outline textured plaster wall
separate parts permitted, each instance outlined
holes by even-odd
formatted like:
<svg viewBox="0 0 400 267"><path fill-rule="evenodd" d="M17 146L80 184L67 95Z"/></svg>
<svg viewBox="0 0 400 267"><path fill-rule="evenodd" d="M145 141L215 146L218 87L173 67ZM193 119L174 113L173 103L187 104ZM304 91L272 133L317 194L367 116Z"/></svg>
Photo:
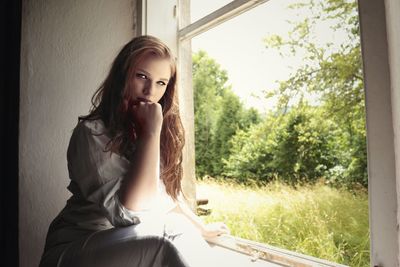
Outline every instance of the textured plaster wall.
<svg viewBox="0 0 400 267"><path fill-rule="evenodd" d="M69 139L79 115L87 114L90 104L90 98L105 77L112 60L123 44L135 35L134 26L134 12L135 0L82 0L78 1L48 0L23 0L21 52L20 124L19 149L20 175L19 182L19 218L20 266L37 266L43 249L46 233L50 222L63 207L69 195L66 189L68 178L66 152Z"/></svg>
<svg viewBox="0 0 400 267"><path fill-rule="evenodd" d="M397 193L397 206L400 207L400 20L398 14L400 14L400 1L396 0L387 0L385 2L387 31L388 35L388 48L390 73L391 87L392 113L393 119L394 140L396 161ZM398 207L397 216L397 220L398 226L400 221L400 210ZM400 249L400 235L399 228L397 226L399 247ZM400 266L400 253L398 253L398 266Z"/></svg>

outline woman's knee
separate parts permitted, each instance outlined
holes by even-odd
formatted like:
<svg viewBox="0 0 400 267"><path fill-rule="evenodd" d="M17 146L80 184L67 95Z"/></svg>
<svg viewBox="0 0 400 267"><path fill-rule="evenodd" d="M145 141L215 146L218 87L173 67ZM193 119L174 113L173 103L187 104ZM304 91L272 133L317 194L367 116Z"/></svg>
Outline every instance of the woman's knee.
<svg viewBox="0 0 400 267"><path fill-rule="evenodd" d="M61 265L66 267L71 266L108 266L106 267L116 266L186 266L185 265L179 253L171 241L164 237L157 236L135 237L130 236L124 240L118 238L119 242L112 240L108 243L103 240L96 245L92 243L90 246L83 249L75 248L71 248L66 254Z"/></svg>

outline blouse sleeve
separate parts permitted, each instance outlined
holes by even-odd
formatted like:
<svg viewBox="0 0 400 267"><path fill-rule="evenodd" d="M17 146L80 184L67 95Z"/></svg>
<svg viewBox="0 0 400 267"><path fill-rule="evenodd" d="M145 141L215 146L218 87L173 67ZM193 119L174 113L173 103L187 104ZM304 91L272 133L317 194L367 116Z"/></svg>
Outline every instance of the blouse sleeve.
<svg viewBox="0 0 400 267"><path fill-rule="evenodd" d="M71 179L79 188L79 193L84 199L97 205L113 226L126 226L141 223L136 213L126 209L121 203L119 199L119 189L123 178L126 173L129 166L129 161L125 158L109 151L104 151L106 145L110 139L101 130L105 131L101 124L83 121L85 122L79 122L72 135L67 154L69 175Z"/></svg>

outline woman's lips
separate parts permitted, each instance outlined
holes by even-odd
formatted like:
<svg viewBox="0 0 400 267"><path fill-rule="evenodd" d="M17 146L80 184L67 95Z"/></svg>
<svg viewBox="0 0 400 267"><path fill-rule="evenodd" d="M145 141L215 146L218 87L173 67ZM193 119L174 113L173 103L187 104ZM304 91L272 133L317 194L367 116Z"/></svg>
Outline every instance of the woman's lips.
<svg viewBox="0 0 400 267"><path fill-rule="evenodd" d="M138 101L147 102L152 102L150 100L143 98L139 98L141 97L137 98Z"/></svg>

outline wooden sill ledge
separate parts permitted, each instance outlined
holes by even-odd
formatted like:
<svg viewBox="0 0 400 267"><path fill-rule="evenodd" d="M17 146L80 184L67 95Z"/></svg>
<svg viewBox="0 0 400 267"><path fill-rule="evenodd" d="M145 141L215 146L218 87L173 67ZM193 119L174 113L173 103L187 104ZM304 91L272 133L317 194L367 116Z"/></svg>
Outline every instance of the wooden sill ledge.
<svg viewBox="0 0 400 267"><path fill-rule="evenodd" d="M287 250L252 241L229 235L224 235L211 239L207 239L207 242L214 248L218 249L223 248L235 252L235 254L241 254L249 259L249 263L248 266L275 266L298 267L312 267L316 266L323 267L348 267L348 266L313 257ZM259 264L250 264L253 262Z"/></svg>

